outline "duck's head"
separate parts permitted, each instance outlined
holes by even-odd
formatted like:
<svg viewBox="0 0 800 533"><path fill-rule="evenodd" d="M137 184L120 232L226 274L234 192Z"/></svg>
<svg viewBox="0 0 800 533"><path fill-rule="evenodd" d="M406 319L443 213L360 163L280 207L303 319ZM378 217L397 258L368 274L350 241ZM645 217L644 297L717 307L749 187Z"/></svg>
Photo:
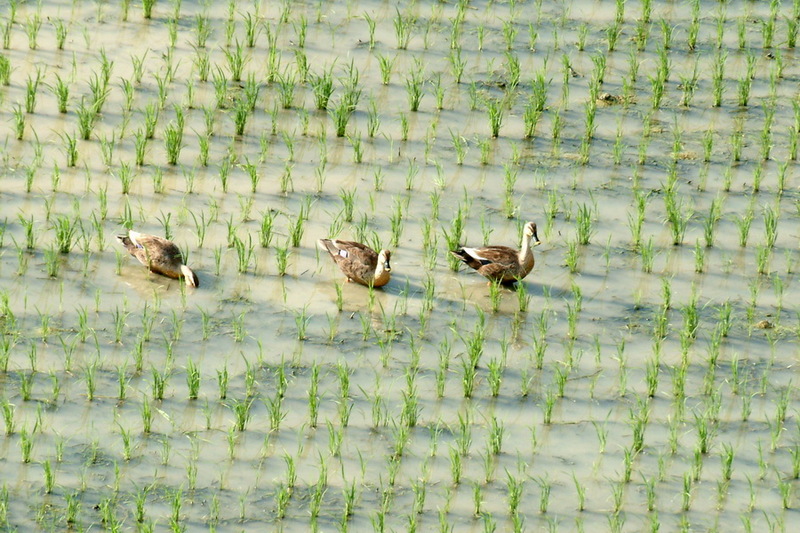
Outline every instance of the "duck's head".
<svg viewBox="0 0 800 533"><path fill-rule="evenodd" d="M524 235L528 238L532 238L531 244L540 246L541 242L538 237L537 231L537 227L536 223L532 222L528 222L524 228Z"/></svg>
<svg viewBox="0 0 800 533"><path fill-rule="evenodd" d="M391 264L390 266L391 253L389 250L383 249L379 251L378 264L383 266L383 270L387 272L391 272Z"/></svg>
<svg viewBox="0 0 800 533"><path fill-rule="evenodd" d="M199 281L198 277L195 272L185 265L181 264L180 268L182 276L187 284L192 287L199 287Z"/></svg>

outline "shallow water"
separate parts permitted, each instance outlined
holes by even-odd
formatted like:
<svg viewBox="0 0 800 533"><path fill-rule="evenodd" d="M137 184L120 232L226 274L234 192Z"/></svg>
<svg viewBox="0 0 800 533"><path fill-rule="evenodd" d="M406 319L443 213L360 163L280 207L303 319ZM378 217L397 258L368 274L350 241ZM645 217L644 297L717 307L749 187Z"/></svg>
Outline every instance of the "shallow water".
<svg viewBox="0 0 800 533"><path fill-rule="evenodd" d="M312 75L332 67L336 104L351 64L363 94L342 139L327 112L315 110L313 90L298 80L292 107L281 109L279 81L269 82L267 29L260 31L243 71L257 80L260 94L242 136L235 136L232 108L217 109L214 83L200 81L194 63L197 14L209 15L208 58L228 76L225 12L182 1L173 51L168 44L173 5L158 3L150 21L133 5L125 22L116 5L44 1L36 49L30 49L25 27L38 8L20 4L4 55L12 66L10 85L0 87L0 135L5 145L0 176L0 329L0 392L6 426L0 445L0 522L9 529L121 528L334 530L446 528L456 531L539 530L748 529L783 530L796 519L798 453L796 344L797 180L792 148L798 68L787 42L790 5L780 7L773 48L762 48L769 4L728 1L721 48L727 53L721 106L712 106L719 3L702 1L697 51L686 50L691 9L654 5L649 38L641 51L633 41L642 5L626 5L617 49L609 52L606 30L616 15L607 2L469 3L461 27L462 84L453 79L450 38L457 4L414 5L416 21L406 51L396 48L397 11L381 2L291 4L290 21L279 26L282 5L236 4L231 43L244 42L247 12L277 32L281 76L299 76L297 52L305 53ZM522 282L529 308L521 310L518 292L502 288L497 301L476 273L449 270L446 235L459 211L465 214L462 244L517 244L525 221L537 221L541 240L533 273ZM315 243L324 236L362 239L392 248L393 280L373 292L346 281ZM139 231L172 236L201 278L198 290L149 273L115 243L127 220ZM77 167L67 167L65 138L78 132L76 110L102 66L101 50L112 63L108 97L89 140L77 140ZM588 158L580 154L591 80L599 56L607 61L601 92L623 96L633 56L640 66L631 99L598 103ZM135 165L135 133L145 125L145 106L157 103L171 53L174 75L142 166ZM532 139L523 138L532 77L540 70L548 83L545 107ZM663 42L661 19L675 27L662 105L653 111L651 77L656 76ZM70 254L56 254L57 274L47 274L58 216L81 222ZM652 239L652 269L644 271L641 245L633 244L630 217L636 215L635 190L648 197L641 230L642 244ZM26 115L22 141L15 138L14 107L25 105L26 82L42 71L35 112ZM671 168L687 228L675 246L666 204ZM165 127L186 116L178 166L166 163ZM491 138L484 99L511 97L498 138ZM410 112L406 82L417 67L426 81L419 112ZM134 78L133 57L142 58L143 75L127 113L120 80ZM56 73L71 84L68 114L60 115L51 89ZM751 54L755 59L749 105L738 105L739 86ZM205 107L215 117L206 167L200 163ZM591 210L591 242L575 246L580 208ZM509 87L508 21L521 78L516 90ZM683 82L697 64L697 87L688 107L681 104ZM258 234L264 213L274 213L272 242L261 248ZM777 214L777 235L768 261L766 208ZM57 50L52 20L62 18L69 29L64 51ZM722 203L709 248L704 225L716 198ZM308 210L298 247L287 241L301 209ZM230 243L234 235L254 248L243 266ZM474 376L468 359L469 341L484 336ZM382 85L379 55L395 59L389 85ZM519 508L510 511L509 488L517 480L523 489ZM235 405L250 405L244 432L236 429ZM753 212L746 246L740 246L741 218ZM715 332L729 304L731 325L725 338ZM243 90L243 83L228 81L226 106ZM380 124L374 137L368 136L371 100ZM190 399L190 368L199 372L197 399ZM346 221L344 193L354 192L352 221ZM133 175L128 195L122 192L123 162ZM738 20L744 20L747 51L738 49ZM226 185L220 177L229 152L235 155ZM284 276L279 274L280 247L290 249ZM441 75L443 109L436 109L435 81ZM372 51L365 11L377 21ZM742 130L740 161L734 161L736 127ZM303 15L308 25L304 49L297 45ZM698 317L695 336L685 334L693 309ZM575 70L564 90L564 56ZM35 239L27 250L25 222L31 220ZM355 163L353 141L361 138L363 159ZM577 50L582 24L587 24L585 51ZM567 263L570 246L577 252L574 273ZM775 108L768 134L763 133L771 104ZM705 132L714 144L704 162ZM453 138L465 140L462 163ZM528 23L539 33L531 51ZM254 193L248 163L259 175ZM783 76L769 82L780 60ZM164 378L163 400L154 392Z"/></svg>

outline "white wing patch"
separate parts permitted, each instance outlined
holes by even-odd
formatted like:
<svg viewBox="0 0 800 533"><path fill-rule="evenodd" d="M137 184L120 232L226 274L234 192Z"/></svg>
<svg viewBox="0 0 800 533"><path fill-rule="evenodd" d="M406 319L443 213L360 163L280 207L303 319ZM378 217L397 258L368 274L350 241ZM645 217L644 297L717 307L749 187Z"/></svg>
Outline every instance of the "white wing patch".
<svg viewBox="0 0 800 533"><path fill-rule="evenodd" d="M466 246L463 250L463 251L475 259L481 262L486 263L490 263L491 261L479 255L479 254L476 249L470 248L466 248Z"/></svg>
<svg viewBox="0 0 800 533"><path fill-rule="evenodd" d="M349 253L347 250L340 248L338 239L335 239L331 241L331 242L338 251L337 250L337 254L341 257L345 258L349 257Z"/></svg>
<svg viewBox="0 0 800 533"><path fill-rule="evenodd" d="M137 232L133 231L129 231L129 238L130 238L132 242L137 248L142 249L143 247L138 241L137 239L141 234Z"/></svg>

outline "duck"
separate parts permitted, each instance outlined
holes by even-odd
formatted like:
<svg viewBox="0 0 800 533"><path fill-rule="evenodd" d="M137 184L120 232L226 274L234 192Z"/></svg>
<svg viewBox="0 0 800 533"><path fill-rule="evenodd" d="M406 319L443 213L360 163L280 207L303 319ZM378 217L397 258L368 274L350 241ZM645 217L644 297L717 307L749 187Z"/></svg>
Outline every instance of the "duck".
<svg viewBox="0 0 800 533"><path fill-rule="evenodd" d="M489 246L474 248L463 247L449 252L492 282L498 282L504 284L512 284L524 278L534 269L534 258L532 247L541 244L537 234L537 225L533 222L527 222L524 228L520 251L506 246Z"/></svg>
<svg viewBox="0 0 800 533"><path fill-rule="evenodd" d="M193 287L199 287L199 280L196 274L187 266L183 262L182 254L177 246L173 242L161 237L137 232L130 229L127 235L117 235L116 237L129 253L152 272L176 279L184 278L187 284Z"/></svg>
<svg viewBox="0 0 800 533"><path fill-rule="evenodd" d="M353 282L372 287L382 287L389 282L391 275L391 252L386 249L382 249L378 252L367 246L358 242L335 239L319 239L318 244L320 248L328 252L333 260L347 277L347 282Z"/></svg>

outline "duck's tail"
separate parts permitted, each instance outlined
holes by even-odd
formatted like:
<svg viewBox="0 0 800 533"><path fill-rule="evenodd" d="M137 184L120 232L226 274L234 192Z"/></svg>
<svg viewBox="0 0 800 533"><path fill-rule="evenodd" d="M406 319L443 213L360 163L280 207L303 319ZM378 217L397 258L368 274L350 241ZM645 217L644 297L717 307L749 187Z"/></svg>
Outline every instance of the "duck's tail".
<svg viewBox="0 0 800 533"><path fill-rule="evenodd" d="M116 239L130 252L136 247L128 235L116 235Z"/></svg>
<svg viewBox="0 0 800 533"><path fill-rule="evenodd" d="M327 252L333 256L338 254L339 251L333 243L331 239L319 239L317 242L319 247Z"/></svg>
<svg viewBox="0 0 800 533"><path fill-rule="evenodd" d="M462 261L470 267L476 270L482 266L482 263L475 258L471 255L463 248L460 248L456 250L451 250L450 253Z"/></svg>

